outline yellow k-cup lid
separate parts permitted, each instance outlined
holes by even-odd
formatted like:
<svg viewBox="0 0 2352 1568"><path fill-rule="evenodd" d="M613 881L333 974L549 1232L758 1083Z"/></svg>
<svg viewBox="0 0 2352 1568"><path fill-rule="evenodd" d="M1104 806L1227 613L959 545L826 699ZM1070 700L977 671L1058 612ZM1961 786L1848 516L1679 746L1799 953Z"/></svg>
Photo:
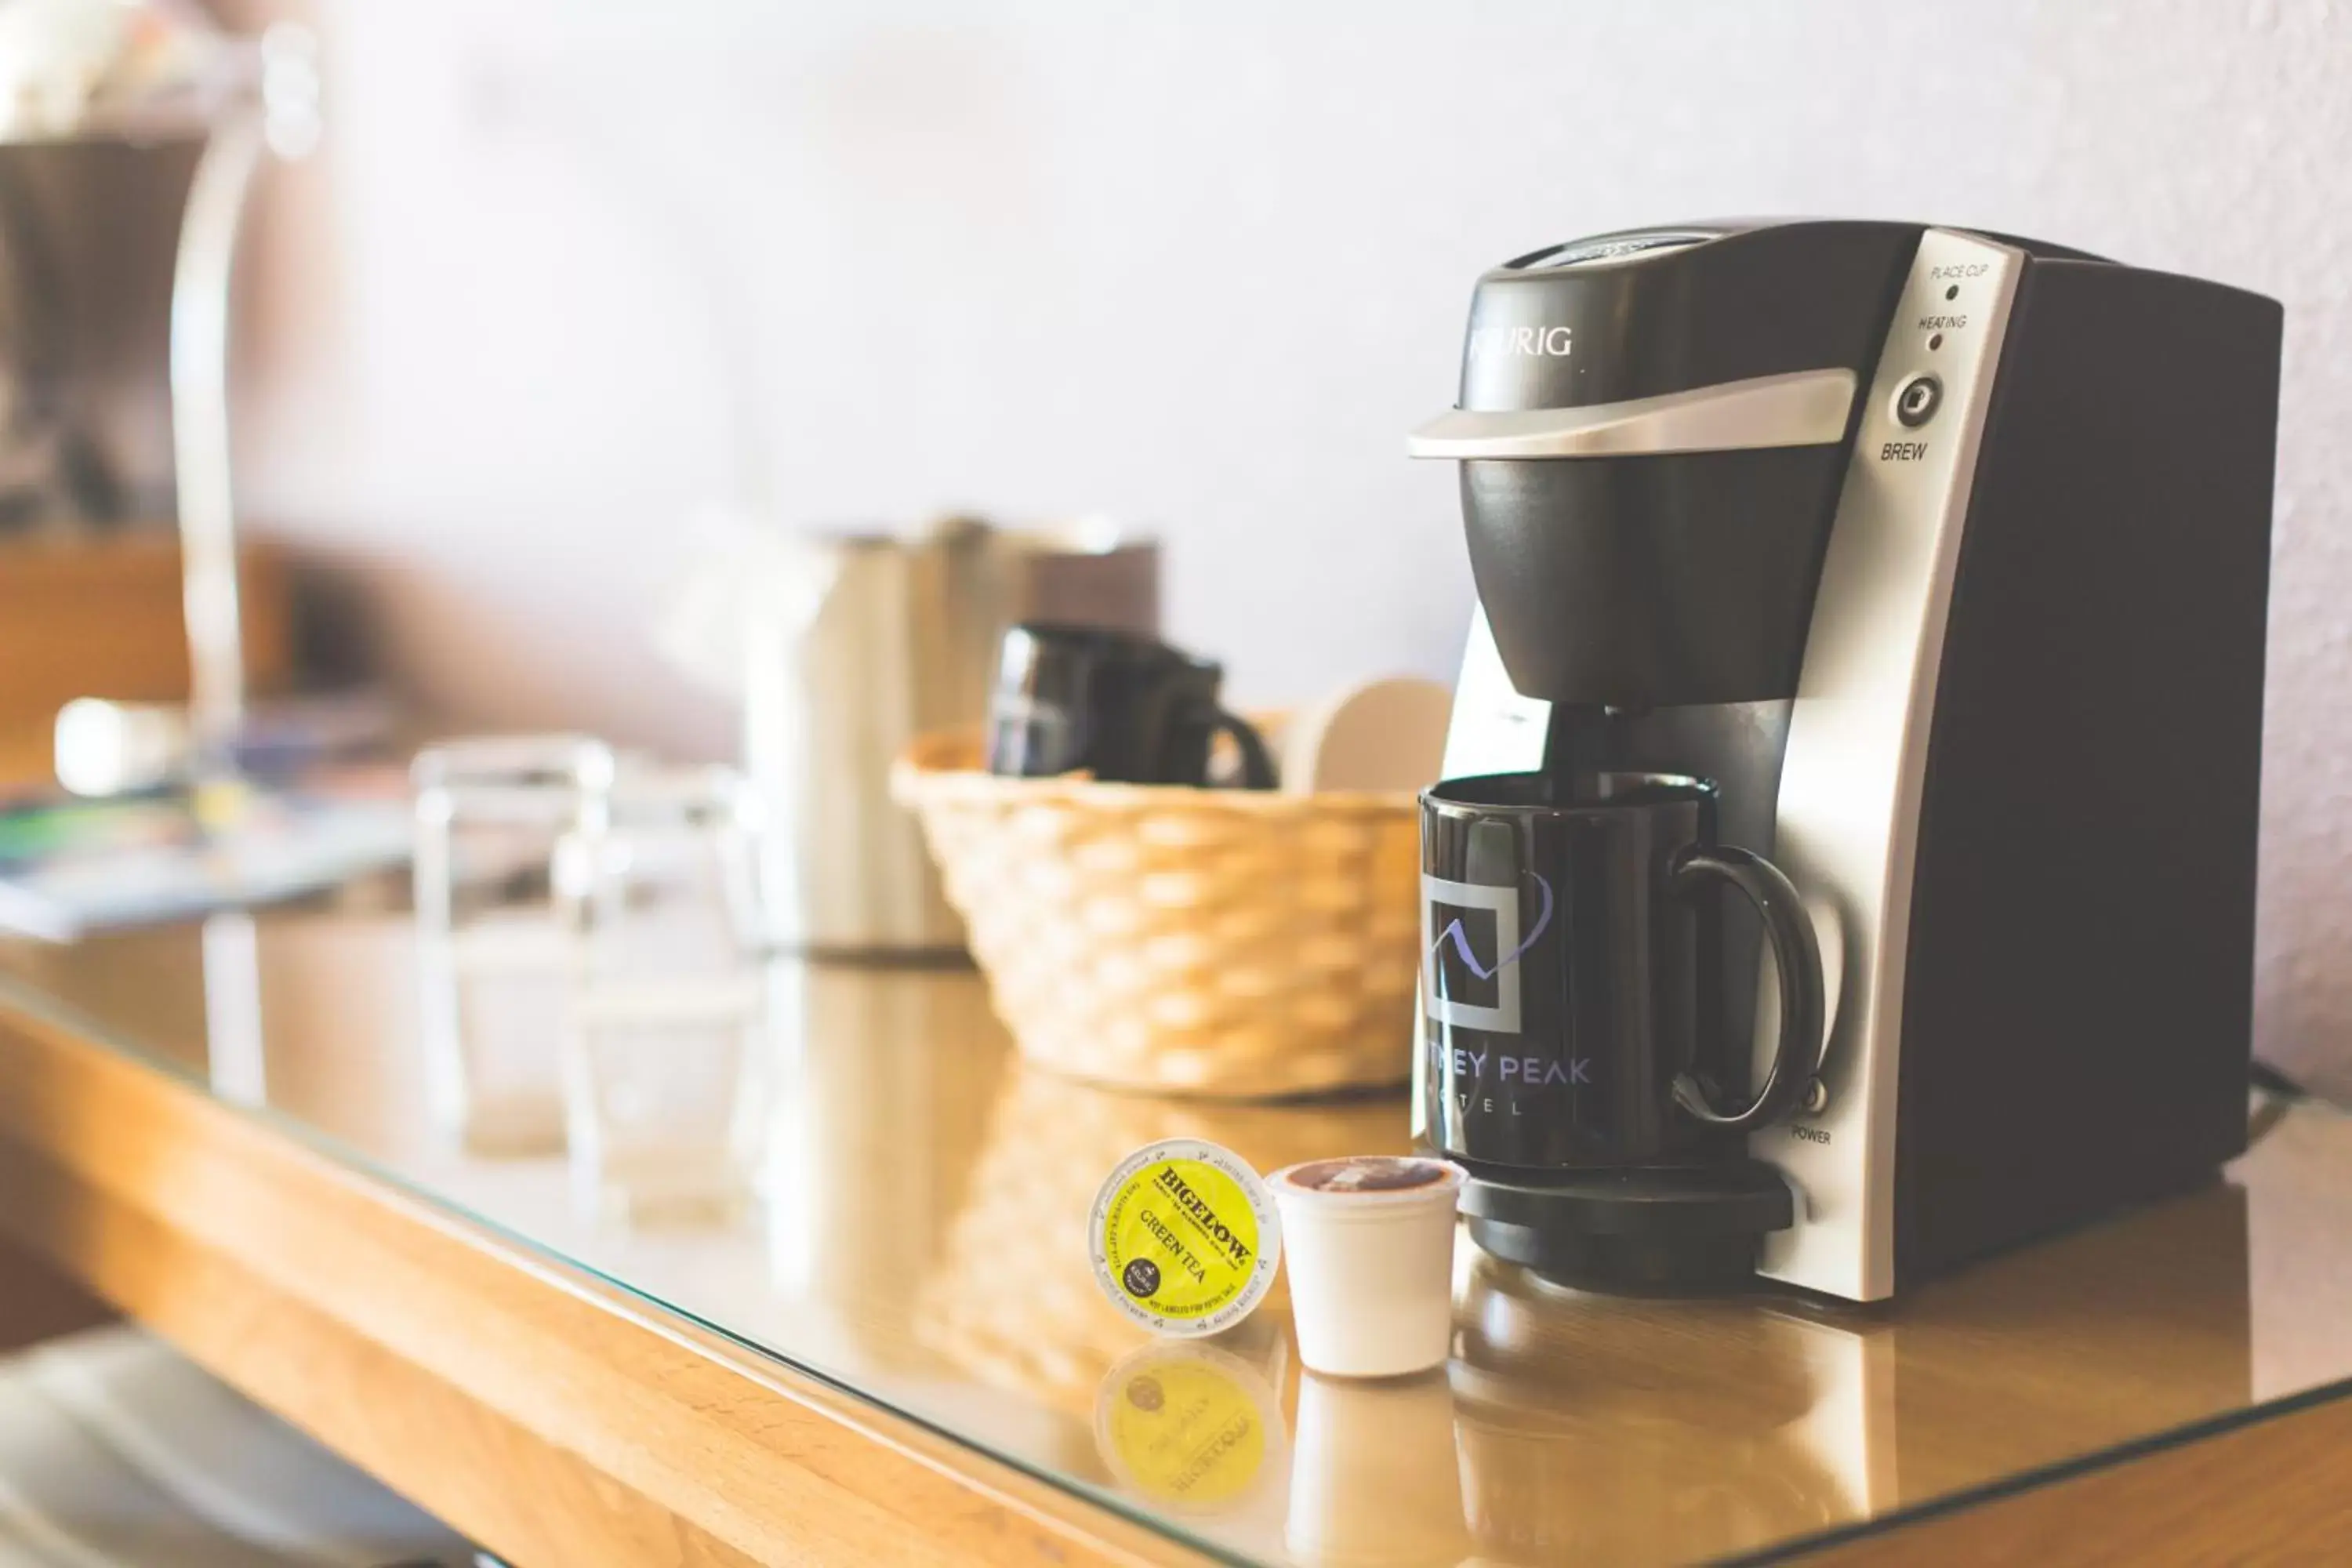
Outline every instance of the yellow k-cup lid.
<svg viewBox="0 0 2352 1568"><path fill-rule="evenodd" d="M1274 1281L1280 1257L1280 1225L1269 1189L1249 1164L1223 1146L1199 1140L1171 1139L1152 1143L1129 1155L1108 1177L1097 1194L1089 1220L1089 1245L1096 1276L1106 1294L1133 1319L1160 1333L1189 1337L1214 1333L1238 1323L1254 1310Z"/></svg>

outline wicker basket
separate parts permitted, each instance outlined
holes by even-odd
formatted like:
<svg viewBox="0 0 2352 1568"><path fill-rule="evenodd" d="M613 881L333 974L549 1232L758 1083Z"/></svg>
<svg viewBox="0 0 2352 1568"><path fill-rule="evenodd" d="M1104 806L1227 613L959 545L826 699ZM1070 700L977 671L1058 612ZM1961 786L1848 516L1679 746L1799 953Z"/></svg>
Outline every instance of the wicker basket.
<svg viewBox="0 0 2352 1568"><path fill-rule="evenodd" d="M1005 779L977 771L978 737L961 733L919 740L896 767L894 791L918 813L998 1007L1024 1056L1063 1073L1133 1089L1230 1099L1267 1099L1399 1083L1409 1078L1413 994L1418 968L1418 822L1411 795L1316 795L1105 784L1081 778Z"/></svg>

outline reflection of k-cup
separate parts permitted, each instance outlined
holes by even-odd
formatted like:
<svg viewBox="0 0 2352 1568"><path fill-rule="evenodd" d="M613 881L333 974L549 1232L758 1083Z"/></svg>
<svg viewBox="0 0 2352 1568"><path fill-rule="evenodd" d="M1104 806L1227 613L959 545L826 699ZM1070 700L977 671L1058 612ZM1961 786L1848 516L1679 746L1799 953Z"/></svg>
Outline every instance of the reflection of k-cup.
<svg viewBox="0 0 2352 1568"><path fill-rule="evenodd" d="M1286 1432L1278 1395L1246 1361L1198 1342L1162 1342L1145 1346L1110 1367L1098 1385L1094 1428L1100 1455L1123 1487L1170 1510L1198 1516L1229 1515L1248 1506L1282 1473Z"/></svg>
<svg viewBox="0 0 2352 1568"><path fill-rule="evenodd" d="M1464 1517L1453 1395L1444 1377L1437 1375L1380 1382L1327 1379L1310 1373L1300 1380L1297 1438L1285 1540L1289 1553L1301 1562L1338 1565L1453 1563L1474 1545Z"/></svg>
<svg viewBox="0 0 2352 1568"><path fill-rule="evenodd" d="M1344 1377L1387 1377L1417 1372L1446 1361L1451 1346L1451 1279L1457 1197L1464 1179L1461 1169L1439 1159L1353 1156L1286 1167L1271 1179L1287 1251L1294 1321L1302 1363L1311 1371Z"/></svg>

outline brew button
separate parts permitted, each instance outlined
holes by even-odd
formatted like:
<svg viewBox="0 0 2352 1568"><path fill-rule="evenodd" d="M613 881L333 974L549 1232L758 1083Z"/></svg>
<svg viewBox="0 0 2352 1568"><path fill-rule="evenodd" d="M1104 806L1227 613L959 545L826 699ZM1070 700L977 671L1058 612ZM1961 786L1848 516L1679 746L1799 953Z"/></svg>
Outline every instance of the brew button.
<svg viewBox="0 0 2352 1568"><path fill-rule="evenodd" d="M1895 400L1895 417L1906 427L1916 428L1925 425L1935 414L1940 404L1942 390L1939 379L1932 374L1920 374L1913 377L1901 387Z"/></svg>

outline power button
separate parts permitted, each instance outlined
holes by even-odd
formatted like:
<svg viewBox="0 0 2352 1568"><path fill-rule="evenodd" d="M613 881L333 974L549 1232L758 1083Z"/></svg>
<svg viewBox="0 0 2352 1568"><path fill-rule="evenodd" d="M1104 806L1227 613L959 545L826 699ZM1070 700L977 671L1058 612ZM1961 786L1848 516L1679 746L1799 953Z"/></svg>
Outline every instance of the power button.
<svg viewBox="0 0 2352 1568"><path fill-rule="evenodd" d="M1941 404L1942 389L1939 378L1930 374L1922 374L1913 377L1902 385L1894 399L1894 413L1899 423L1909 428L1916 428L1929 422Z"/></svg>

